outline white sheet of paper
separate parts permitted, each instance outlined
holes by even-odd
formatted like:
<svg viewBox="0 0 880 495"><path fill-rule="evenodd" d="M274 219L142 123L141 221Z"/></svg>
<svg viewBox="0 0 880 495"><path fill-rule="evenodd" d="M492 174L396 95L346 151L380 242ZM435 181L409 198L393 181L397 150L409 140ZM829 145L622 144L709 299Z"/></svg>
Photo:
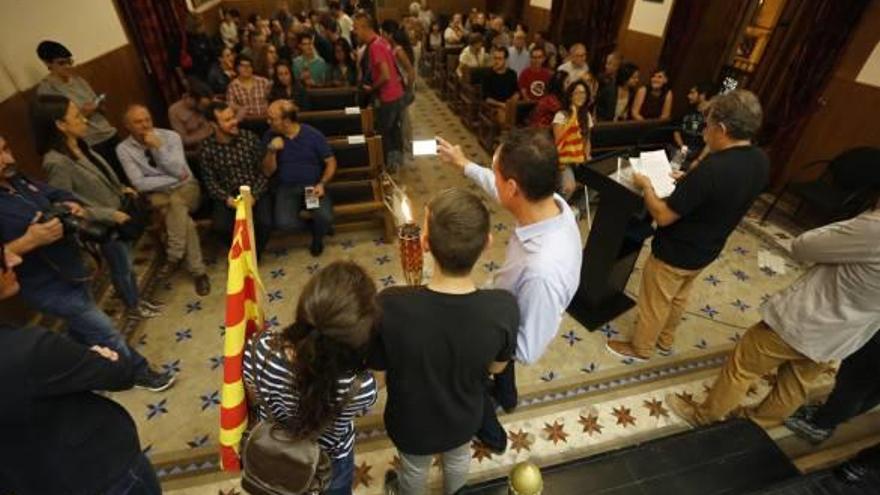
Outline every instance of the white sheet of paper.
<svg viewBox="0 0 880 495"><path fill-rule="evenodd" d="M786 267L784 258L766 250L762 250L758 252L758 264L759 268L769 268L778 274L783 275L786 273Z"/></svg>
<svg viewBox="0 0 880 495"><path fill-rule="evenodd" d="M664 150L656 150L656 151L642 152L638 160L630 160L633 166L637 172L646 176L649 178L658 197L663 198L667 197L672 194L675 188L675 183L671 176L672 169Z"/></svg>
<svg viewBox="0 0 880 495"><path fill-rule="evenodd" d="M358 114L362 113L360 108L355 106L356 107L345 107L344 111L346 112L344 113L348 115L353 114Z"/></svg>
<svg viewBox="0 0 880 495"><path fill-rule="evenodd" d="M351 135L349 136L348 137L348 144L364 144L365 142L365 136L363 135Z"/></svg>
<svg viewBox="0 0 880 495"><path fill-rule="evenodd" d="M427 140L413 140L413 155L416 156L433 155L437 155L437 141L434 139Z"/></svg>

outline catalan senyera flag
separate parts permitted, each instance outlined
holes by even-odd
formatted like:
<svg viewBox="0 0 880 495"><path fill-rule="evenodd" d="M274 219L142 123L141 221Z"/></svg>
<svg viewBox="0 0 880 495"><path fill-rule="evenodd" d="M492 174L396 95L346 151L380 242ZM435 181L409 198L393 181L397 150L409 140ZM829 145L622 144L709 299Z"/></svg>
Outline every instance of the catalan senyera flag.
<svg viewBox="0 0 880 495"><path fill-rule="evenodd" d="M561 135L556 141L559 163L562 165L583 164L586 160L584 139L575 113L564 124Z"/></svg>
<svg viewBox="0 0 880 495"><path fill-rule="evenodd" d="M220 428L220 445L221 469L229 471L240 471L239 444L247 426L248 410L243 379L243 355L246 342L264 328L264 316L259 304L260 296L264 291L259 275L255 250L250 196L236 198L236 213L233 239L228 256L229 263L226 301L223 382L221 393Z"/></svg>

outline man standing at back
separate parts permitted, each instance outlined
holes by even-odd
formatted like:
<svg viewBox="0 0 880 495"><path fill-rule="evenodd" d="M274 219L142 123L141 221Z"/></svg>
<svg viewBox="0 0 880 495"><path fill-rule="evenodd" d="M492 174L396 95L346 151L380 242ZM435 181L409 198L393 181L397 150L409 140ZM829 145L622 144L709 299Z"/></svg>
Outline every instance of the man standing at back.
<svg viewBox="0 0 880 495"><path fill-rule="evenodd" d="M520 310L515 359L526 364L536 363L556 334L564 312L577 290L582 257L580 232L574 215L564 199L555 193L559 178L558 159L555 144L549 136L526 129L513 130L496 150L491 170L475 164L466 157L460 147L439 138L438 152L443 160L457 166L516 218L516 227L509 240L504 264L495 276L493 287L508 290L516 297ZM501 374L495 374L493 394L497 402L509 413L518 403L513 360ZM484 409L484 424L477 437L495 452L505 451L507 437L492 408Z"/></svg>
<svg viewBox="0 0 880 495"><path fill-rule="evenodd" d="M768 182L769 162L763 151L751 143L762 122L762 109L757 97L749 91L738 90L716 97L709 102L703 135L710 152L701 165L680 178L675 191L666 199L659 198L647 177L635 173L634 184L644 191L645 205L658 227L652 243L652 253L644 267L638 301L638 320L631 342L609 341L606 348L620 357L643 361L651 357L656 349L665 354L672 353L675 332L685 308L694 281L702 270L716 259L722 250L728 237Z"/></svg>
<svg viewBox="0 0 880 495"><path fill-rule="evenodd" d="M385 164L391 171L396 170L401 165L403 157L403 140L401 123L402 113L405 107L403 83L391 48L388 42L377 34L375 20L369 15L360 11L354 18L354 31L360 43L366 46L360 65L362 76L362 90L370 97L376 96L378 107L376 116L378 131L382 137L385 154Z"/></svg>
<svg viewBox="0 0 880 495"><path fill-rule="evenodd" d="M473 266L491 242L489 213L479 196L462 189L448 189L436 195L427 206L421 242L424 251L432 254L436 264L433 276L426 286L389 288L378 296L382 317L378 336L367 359L372 369L387 372L388 400L385 410L385 426L399 453L400 465L397 475L401 495L424 493L434 454L443 454L444 493L454 493L465 484L471 456L470 441L481 426L485 407L495 408L485 397L486 373L503 371L515 349L519 313L515 298L507 291L495 289L478 290L471 276ZM386 489L393 488L395 472L386 475Z"/></svg>

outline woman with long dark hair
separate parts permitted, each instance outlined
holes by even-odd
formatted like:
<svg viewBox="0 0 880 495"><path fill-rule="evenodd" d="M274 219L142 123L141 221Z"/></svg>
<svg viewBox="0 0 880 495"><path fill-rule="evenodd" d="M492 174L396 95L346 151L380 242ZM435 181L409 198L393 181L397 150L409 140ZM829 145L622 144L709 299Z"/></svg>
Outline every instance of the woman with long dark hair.
<svg viewBox="0 0 880 495"><path fill-rule="evenodd" d="M71 192L82 202L86 214L90 220L110 227L123 225L132 219L121 209L125 195L137 196L136 192L123 184L110 165L83 140L87 129L85 118L78 107L66 97L57 95L44 95L38 97L33 109L34 129L39 151L44 155L43 166L47 173L49 185ZM110 240L100 244L100 249L109 269L114 289L127 308L127 316L131 319L139 319L157 316L160 307L140 298L137 284L134 276L130 245L118 240Z"/></svg>
<svg viewBox="0 0 880 495"><path fill-rule="evenodd" d="M561 108L553 118L553 132L557 148L560 166L562 170L560 181L561 194L567 198L571 196L576 186L574 169L587 161L590 155L590 133L594 123L590 108L591 92L588 84L582 80L577 80L569 86L564 94Z"/></svg>
<svg viewBox="0 0 880 495"><path fill-rule="evenodd" d="M215 63L208 71L207 81L212 90L216 94L225 94L230 81L237 76L235 69L235 53L232 48L224 47L219 54Z"/></svg>
<svg viewBox="0 0 880 495"><path fill-rule="evenodd" d="M669 85L669 80L666 70L662 68L657 68L652 72L649 84L638 89L635 95L632 106L632 116L634 120L659 119L669 119L671 116L673 101L673 95Z"/></svg>
<svg viewBox="0 0 880 495"><path fill-rule="evenodd" d="M323 268L305 284L297 305L295 322L279 333L267 331L254 338L244 353L244 380L248 389L259 396L259 403L271 409L272 416L297 437L307 437L319 433L318 443L331 459L333 470L330 484L325 494L351 494L354 464L354 417L362 414L377 401L377 386L372 374L366 371L365 361L368 345L373 337L378 319L378 307L375 301L376 289L372 280L362 267L352 262L338 261ZM257 412L261 419L268 418L268 412L258 405Z"/></svg>
<svg viewBox="0 0 880 495"><path fill-rule="evenodd" d="M334 60L330 61L330 71L328 81L331 86L357 86L357 70L350 43L345 38L339 38L334 44Z"/></svg>
<svg viewBox="0 0 880 495"><path fill-rule="evenodd" d="M636 90L640 83L638 66L632 63L623 63L618 70L616 78L616 90L615 121L621 121L630 120L632 108Z"/></svg>
<svg viewBox="0 0 880 495"><path fill-rule="evenodd" d="M270 103L279 99L284 99L293 100L299 109L304 110L308 110L307 95L305 88L297 82L293 76L293 72L289 62L283 60L275 64L272 87L266 100Z"/></svg>

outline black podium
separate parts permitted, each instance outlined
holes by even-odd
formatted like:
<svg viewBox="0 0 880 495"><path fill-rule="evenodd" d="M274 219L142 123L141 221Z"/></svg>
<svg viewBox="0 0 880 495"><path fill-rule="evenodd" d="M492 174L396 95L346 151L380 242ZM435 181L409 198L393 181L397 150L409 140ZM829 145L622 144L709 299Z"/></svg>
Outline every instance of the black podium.
<svg viewBox="0 0 880 495"><path fill-rule="evenodd" d="M650 235L650 218L645 219L644 205L642 196L615 180L618 169L618 158L626 164L627 157L622 153L614 153L591 161L579 167L576 179L599 193L600 201L584 250L579 287L567 310L572 317L591 331L596 329L634 306L635 302L623 292L633 269L645 238ZM641 230L649 230L647 235Z"/></svg>

